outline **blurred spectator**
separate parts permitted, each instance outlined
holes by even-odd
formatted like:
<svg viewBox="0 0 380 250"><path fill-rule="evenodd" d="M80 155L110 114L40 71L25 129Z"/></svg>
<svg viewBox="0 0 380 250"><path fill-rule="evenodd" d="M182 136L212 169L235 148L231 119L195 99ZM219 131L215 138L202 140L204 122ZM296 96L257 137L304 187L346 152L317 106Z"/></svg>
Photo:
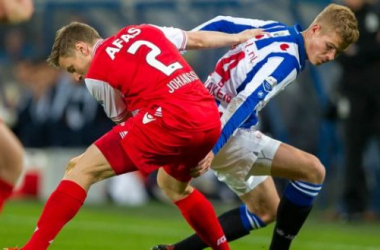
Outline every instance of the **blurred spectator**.
<svg viewBox="0 0 380 250"><path fill-rule="evenodd" d="M343 71L340 87L342 99L338 108L340 116L343 118L345 146L346 146L343 191L343 199L345 212L348 220L365 219L369 217L373 218L376 215L369 211L370 196L366 176L366 171L363 165L364 154L371 138L375 137L379 143L380 135L380 52L380 12L378 7L365 0L344 0L345 4L354 11L358 19L359 25L360 37L357 43L351 47L338 59Z"/></svg>
<svg viewBox="0 0 380 250"><path fill-rule="evenodd" d="M20 83L24 84L25 90L21 98L18 111L18 120L14 128L15 132L26 147L84 147L90 145L94 140L102 135L112 127L113 123L107 118L99 104L90 96L84 84L74 84L71 77L62 71L58 71L48 65L43 61L38 62L22 62L17 65L16 70L16 77Z"/></svg>
<svg viewBox="0 0 380 250"><path fill-rule="evenodd" d="M23 32L20 28L12 28L5 34L4 43L4 49L0 54L0 58L1 62L3 65L10 64L17 62L25 58L27 58L31 57L32 49L31 49L29 44L25 41L25 38Z"/></svg>
<svg viewBox="0 0 380 250"><path fill-rule="evenodd" d="M3 43L4 45L0 51L0 83L1 95L0 102L1 106L0 115L7 125L12 127L14 122L15 116L15 108L19 100L20 86L15 78L14 71L14 67L20 62L31 56L32 51L30 48L29 44L25 42L25 38L22 30L18 27L11 27L5 34Z"/></svg>
<svg viewBox="0 0 380 250"><path fill-rule="evenodd" d="M16 123L14 126L14 131L25 147L43 147L48 145L48 138L46 132L46 123L49 115L50 103L50 89L55 83L56 72L52 70L53 75L48 73L43 78L36 63L28 62L20 62L15 69L16 77L25 88L21 96L18 109L18 118Z"/></svg>
<svg viewBox="0 0 380 250"><path fill-rule="evenodd" d="M9 24L13 24L29 20L31 17L34 11L34 7L33 2L32 0L3 0L1 1L0 2L0 22Z"/></svg>

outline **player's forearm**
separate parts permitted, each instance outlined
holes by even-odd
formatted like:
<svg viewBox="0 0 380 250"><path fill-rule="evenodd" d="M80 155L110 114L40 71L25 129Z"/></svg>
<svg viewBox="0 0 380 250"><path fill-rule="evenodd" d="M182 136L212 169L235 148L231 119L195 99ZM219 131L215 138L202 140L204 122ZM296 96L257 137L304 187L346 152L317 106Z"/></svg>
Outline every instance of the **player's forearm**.
<svg viewBox="0 0 380 250"><path fill-rule="evenodd" d="M219 32L209 31L191 31L187 32L188 40L187 44L186 49L207 49L224 47L239 44L246 41L251 38L257 35L262 33L262 30L256 29L249 29L251 30L246 30L237 34L228 34Z"/></svg>

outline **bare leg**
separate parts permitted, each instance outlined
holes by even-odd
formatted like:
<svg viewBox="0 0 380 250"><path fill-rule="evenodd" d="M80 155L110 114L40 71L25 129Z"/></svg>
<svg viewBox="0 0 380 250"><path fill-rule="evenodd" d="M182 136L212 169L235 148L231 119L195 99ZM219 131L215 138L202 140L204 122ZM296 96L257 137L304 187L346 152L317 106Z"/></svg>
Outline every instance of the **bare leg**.
<svg viewBox="0 0 380 250"><path fill-rule="evenodd" d="M116 175L106 159L101 152L95 145L91 145L85 152L85 153L75 158L69 162L68 167L70 166L69 172L67 170L63 179L72 181L76 183L80 186L87 192L92 184Z"/></svg>
<svg viewBox="0 0 380 250"><path fill-rule="evenodd" d="M272 239L270 250L288 250L292 241L298 233L308 216L311 210L313 201L321 189L325 175L325 171L324 167L316 157L293 147L282 143L277 151L273 160L271 172L273 176L286 178L290 180L282 196L278 210L277 216L277 220Z"/></svg>
<svg viewBox="0 0 380 250"><path fill-rule="evenodd" d="M263 182L248 193L240 197L250 212L258 216L266 225L275 221L276 218L277 208L280 200L273 180L270 176Z"/></svg>
<svg viewBox="0 0 380 250"><path fill-rule="evenodd" d="M272 164L271 175L274 177L280 177L285 178L291 180L298 180L318 184L322 183L324 179L325 175L325 168L318 159L314 156L289 145L281 143L276 153Z"/></svg>

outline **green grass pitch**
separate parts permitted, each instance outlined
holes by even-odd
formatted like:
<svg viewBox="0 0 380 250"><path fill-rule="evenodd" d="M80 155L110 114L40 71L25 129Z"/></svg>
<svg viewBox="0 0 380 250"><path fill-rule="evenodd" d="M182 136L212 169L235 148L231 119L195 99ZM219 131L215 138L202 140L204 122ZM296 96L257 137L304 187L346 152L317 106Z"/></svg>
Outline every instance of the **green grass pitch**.
<svg viewBox="0 0 380 250"><path fill-rule="evenodd" d="M177 241L192 232L175 207L170 205L153 202L146 206L134 208L109 205L95 206L85 205L74 219L64 229L58 236L49 249L58 250L83 250L87 249L96 250L146 250L158 243L168 243ZM292 245L292 249L298 250L380 250L380 224L346 224L322 221L314 213L306 223L303 229ZM7 203L0 217L0 248L18 245L22 246L34 230L36 222L43 207L42 203L34 201L12 201ZM254 249L268 249L273 226L272 224L266 228L253 232L249 235L230 244L233 250ZM218 213L229 208L215 204Z"/></svg>

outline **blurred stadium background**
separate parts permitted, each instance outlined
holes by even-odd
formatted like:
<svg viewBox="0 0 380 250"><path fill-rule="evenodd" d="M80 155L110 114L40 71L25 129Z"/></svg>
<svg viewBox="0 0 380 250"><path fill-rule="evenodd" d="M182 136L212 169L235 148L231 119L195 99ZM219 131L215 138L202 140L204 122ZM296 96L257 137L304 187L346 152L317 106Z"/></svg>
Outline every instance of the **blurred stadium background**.
<svg viewBox="0 0 380 250"><path fill-rule="evenodd" d="M65 72L57 72L43 63L50 51L56 30L74 20L88 23L97 28L103 37L109 36L127 24L151 23L162 26L173 26L188 30L217 15L227 15L251 18L279 20L289 25L297 23L306 28L320 11L331 1L323 0L156 0L35 0L36 10L32 20L24 24L13 26L0 26L0 116L16 133L27 149L26 167L12 202L8 203L0 218L0 247L17 243L22 244L33 229L42 207L43 203L62 177L66 164L70 158L77 155L112 126L97 103L91 97L83 85L75 84ZM341 210L341 186L343 173L344 155L341 122L337 117L331 116L330 107L337 102L337 85L341 75L341 69L337 63L332 62L318 68L308 67L298 80L268 105L262 112L262 131L278 139L318 156L327 168L326 184L316 203L314 215L307 223L299 238L294 244L294 249L380 249L380 222L360 222L347 224L337 216ZM190 230L172 206L167 204L155 185L154 177L144 178L137 174L123 176L118 179L97 184L91 190L84 210L74 219L57 239L52 249L147 249L156 243L175 241L188 234ZM366 150L365 162L371 198L370 209L380 213L380 162L378 145L374 142ZM239 203L235 196L222 184L217 182L211 172L195 181L195 185L212 199L220 212ZM188 52L185 56L201 78L206 79L224 49L198 52ZM233 249L266 249L270 239L272 226L234 243ZM284 184L284 180L276 180L280 193Z"/></svg>

